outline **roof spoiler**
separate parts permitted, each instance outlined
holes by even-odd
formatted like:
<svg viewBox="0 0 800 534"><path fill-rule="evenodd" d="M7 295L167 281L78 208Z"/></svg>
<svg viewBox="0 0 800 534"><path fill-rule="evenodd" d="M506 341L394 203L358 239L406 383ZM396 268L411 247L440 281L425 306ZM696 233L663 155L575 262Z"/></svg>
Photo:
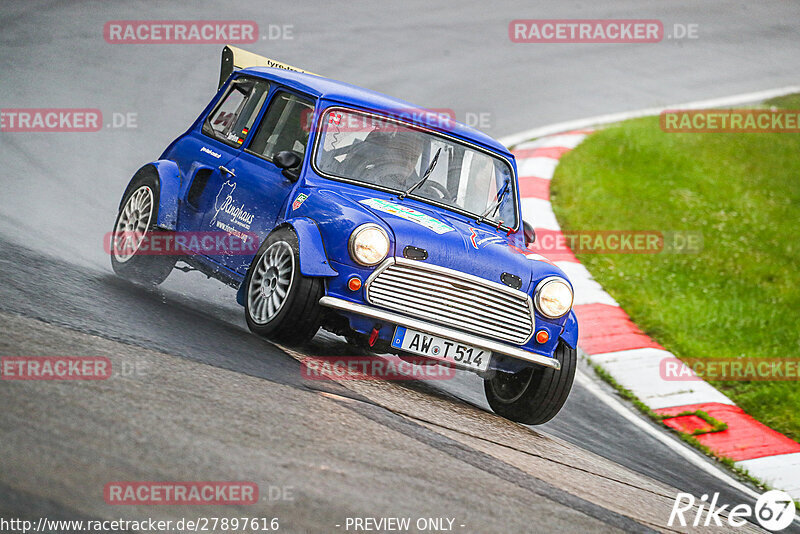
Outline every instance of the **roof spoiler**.
<svg viewBox="0 0 800 534"><path fill-rule="evenodd" d="M236 47L230 46L225 46L222 51L219 84L218 89L221 88L230 75L236 70L253 67L267 67L278 68L308 74L317 75L308 71L264 57Z"/></svg>

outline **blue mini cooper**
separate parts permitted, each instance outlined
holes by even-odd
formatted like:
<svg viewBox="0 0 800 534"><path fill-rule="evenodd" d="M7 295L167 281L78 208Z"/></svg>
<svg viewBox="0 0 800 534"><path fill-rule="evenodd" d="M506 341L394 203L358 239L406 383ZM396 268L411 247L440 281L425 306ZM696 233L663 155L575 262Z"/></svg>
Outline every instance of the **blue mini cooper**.
<svg viewBox="0 0 800 534"><path fill-rule="evenodd" d="M303 344L323 328L382 353L446 364L480 374L489 405L500 415L525 424L541 424L553 418L565 403L575 377L578 328L571 284L560 269L526 249L536 236L522 220L514 156L497 141L442 114L424 111L400 100L316 75L231 47L224 47L219 91L193 124L166 149L159 159L140 167L122 195L114 233L136 232L133 246L111 245L111 262L116 273L143 284L161 284L179 261L235 288L249 328L258 335L285 344ZM154 254L140 246L148 235L232 235L253 246L237 253L214 248L178 255Z"/></svg>

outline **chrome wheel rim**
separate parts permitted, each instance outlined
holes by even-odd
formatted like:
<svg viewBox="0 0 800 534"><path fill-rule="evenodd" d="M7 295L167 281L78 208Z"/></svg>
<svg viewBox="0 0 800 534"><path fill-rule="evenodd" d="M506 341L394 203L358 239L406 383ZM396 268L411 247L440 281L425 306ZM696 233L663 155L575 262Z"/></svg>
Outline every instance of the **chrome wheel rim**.
<svg viewBox="0 0 800 534"><path fill-rule="evenodd" d="M490 386L496 397L504 403L512 403L520 399L533 379L534 373L532 369L526 369L515 374L510 373L498 372L490 381Z"/></svg>
<svg viewBox="0 0 800 534"><path fill-rule="evenodd" d="M294 275L294 251L288 243L281 241L269 246L259 259L252 273L248 289L248 311L251 319L254 323L263 325L274 319L284 306L292 286Z"/></svg>
<svg viewBox="0 0 800 534"><path fill-rule="evenodd" d="M154 197L152 189L145 185L137 189L128 199L120 213L113 237L112 253L118 262L123 263L127 261L136 254L140 247L150 226L154 207Z"/></svg>

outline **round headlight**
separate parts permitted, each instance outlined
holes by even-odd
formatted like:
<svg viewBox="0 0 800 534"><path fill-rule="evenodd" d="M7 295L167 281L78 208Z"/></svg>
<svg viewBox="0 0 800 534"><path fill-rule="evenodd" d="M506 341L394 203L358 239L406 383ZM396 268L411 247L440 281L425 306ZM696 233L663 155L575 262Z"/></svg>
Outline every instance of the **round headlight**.
<svg viewBox="0 0 800 534"><path fill-rule="evenodd" d="M557 277L550 277L541 281L537 286L534 297L534 301L539 312L547 318L554 319L561 317L569 311L573 302L573 292L569 285L563 278Z"/></svg>
<svg viewBox="0 0 800 534"><path fill-rule="evenodd" d="M352 232L349 243L350 256L358 263L365 266L372 266L377 264L383 260L388 255L390 244L389 238L385 230L376 224L368 223L358 227Z"/></svg>

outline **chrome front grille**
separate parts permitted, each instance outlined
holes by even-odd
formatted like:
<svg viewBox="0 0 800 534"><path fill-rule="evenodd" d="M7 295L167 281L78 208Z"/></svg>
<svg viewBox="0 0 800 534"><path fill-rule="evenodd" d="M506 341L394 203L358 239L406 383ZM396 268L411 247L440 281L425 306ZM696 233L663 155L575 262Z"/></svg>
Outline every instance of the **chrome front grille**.
<svg viewBox="0 0 800 534"><path fill-rule="evenodd" d="M530 339L534 330L532 300L528 294L497 283L438 266L398 257L386 260L366 281L366 300L371 304L482 336L521 345Z"/></svg>

